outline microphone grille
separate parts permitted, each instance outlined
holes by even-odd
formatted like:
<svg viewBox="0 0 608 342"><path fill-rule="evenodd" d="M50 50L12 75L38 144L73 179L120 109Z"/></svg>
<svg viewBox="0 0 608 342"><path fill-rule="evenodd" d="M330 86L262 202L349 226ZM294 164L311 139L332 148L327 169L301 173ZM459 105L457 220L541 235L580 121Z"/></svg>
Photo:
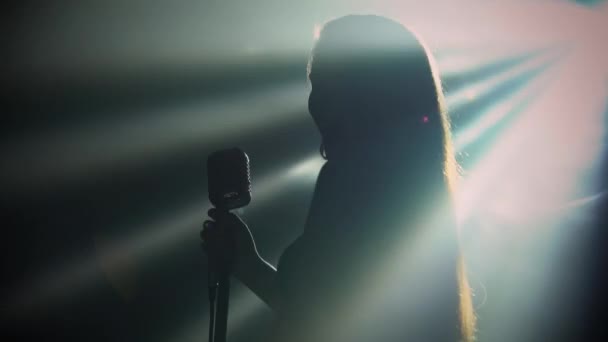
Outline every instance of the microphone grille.
<svg viewBox="0 0 608 342"><path fill-rule="evenodd" d="M238 208L248 205L251 199L251 180L250 173L249 158L246 153L237 148L232 148L214 152L209 156L207 161L209 198L212 204L217 207L229 210Z"/></svg>

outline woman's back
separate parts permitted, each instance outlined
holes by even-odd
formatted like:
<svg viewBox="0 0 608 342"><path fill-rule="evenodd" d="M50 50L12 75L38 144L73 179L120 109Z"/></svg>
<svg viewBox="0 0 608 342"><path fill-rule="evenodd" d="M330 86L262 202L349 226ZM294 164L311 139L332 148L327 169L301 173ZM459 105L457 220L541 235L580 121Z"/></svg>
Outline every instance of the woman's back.
<svg viewBox="0 0 608 342"><path fill-rule="evenodd" d="M443 232L431 233L425 219L432 210L431 191L420 192L418 185L426 182L412 182L412 175L416 169L404 164L403 158L361 158L344 162L328 161L320 173L304 233L284 253L279 263L278 278L282 301L280 313L279 340L300 341L403 341L409 338L439 341L455 341L459 339L458 318L458 285L456 275L457 247L452 234L454 227L444 227ZM416 239L424 239L424 250L412 245Z"/></svg>

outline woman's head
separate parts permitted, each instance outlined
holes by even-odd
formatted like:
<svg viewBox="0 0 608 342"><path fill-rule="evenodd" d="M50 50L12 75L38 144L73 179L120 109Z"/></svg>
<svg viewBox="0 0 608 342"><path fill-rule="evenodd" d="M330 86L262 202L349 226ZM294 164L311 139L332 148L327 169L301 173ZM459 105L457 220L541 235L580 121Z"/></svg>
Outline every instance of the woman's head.
<svg viewBox="0 0 608 342"><path fill-rule="evenodd" d="M333 154L341 154L358 149L376 146L383 149L387 143L397 143L403 149L424 147L425 151L443 156L449 126L442 107L441 86L434 70L432 58L422 43L413 33L397 22L383 17L371 15L351 15L330 21L323 27L313 50L309 66L309 78L313 88L309 98L309 110L321 133L326 151L330 159Z"/></svg>

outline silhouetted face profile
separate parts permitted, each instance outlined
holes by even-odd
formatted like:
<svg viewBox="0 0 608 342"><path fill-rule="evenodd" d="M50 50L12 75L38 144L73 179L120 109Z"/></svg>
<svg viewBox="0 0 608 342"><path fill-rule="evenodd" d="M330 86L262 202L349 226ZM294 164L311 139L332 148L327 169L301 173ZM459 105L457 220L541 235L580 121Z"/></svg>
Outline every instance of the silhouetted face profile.
<svg viewBox="0 0 608 342"><path fill-rule="evenodd" d="M415 153L421 149L440 157L443 153L445 126L442 122L437 85L426 50L417 38L401 24L386 18L372 15L351 15L331 21L324 26L314 48L309 66L309 77L312 87L309 99L309 110L321 133L326 154L329 160L359 153L371 153L396 147L405 152Z"/></svg>

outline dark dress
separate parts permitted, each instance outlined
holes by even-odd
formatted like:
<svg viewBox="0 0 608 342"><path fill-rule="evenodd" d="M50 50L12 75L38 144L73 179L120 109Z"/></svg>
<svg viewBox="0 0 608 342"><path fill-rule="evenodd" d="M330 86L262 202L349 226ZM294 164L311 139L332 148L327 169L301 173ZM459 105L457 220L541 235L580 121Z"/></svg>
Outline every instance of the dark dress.
<svg viewBox="0 0 608 342"><path fill-rule="evenodd" d="M456 277L457 246L453 229L446 227L432 231L428 228L446 225L444 220L430 225L422 218L442 213L429 210L429 205L439 203L432 196L445 187L435 182L415 181L417 176L432 178L428 174L390 158L367 158L340 162L328 161L320 172L304 232L295 242L286 249L279 262L278 273L281 303L275 341L459 341L458 316L458 287Z"/></svg>

